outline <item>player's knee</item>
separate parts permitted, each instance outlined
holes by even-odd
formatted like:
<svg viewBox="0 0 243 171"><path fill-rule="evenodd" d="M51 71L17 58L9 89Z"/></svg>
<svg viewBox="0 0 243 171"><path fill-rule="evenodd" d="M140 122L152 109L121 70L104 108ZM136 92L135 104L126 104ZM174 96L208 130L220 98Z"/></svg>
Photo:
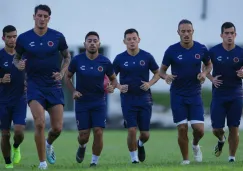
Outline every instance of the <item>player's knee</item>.
<svg viewBox="0 0 243 171"><path fill-rule="evenodd" d="M182 125L178 125L178 132L179 136L186 135L187 135L188 130L188 126L184 124Z"/></svg>
<svg viewBox="0 0 243 171"><path fill-rule="evenodd" d="M204 135L204 128L196 128L198 129L194 129L194 133L199 137L203 137Z"/></svg>
<svg viewBox="0 0 243 171"><path fill-rule="evenodd" d="M23 130L14 130L14 135L17 137L21 137L21 139L24 135L24 134Z"/></svg>
<svg viewBox="0 0 243 171"><path fill-rule="evenodd" d="M87 143L89 140L89 131L79 131L79 135L78 140L81 144Z"/></svg>
<svg viewBox="0 0 243 171"><path fill-rule="evenodd" d="M150 136L149 132L142 132L140 133L140 137L143 141L147 141L148 140Z"/></svg>
<svg viewBox="0 0 243 171"><path fill-rule="evenodd" d="M103 129L101 128L94 128L94 136L99 137L101 137L103 134Z"/></svg>
<svg viewBox="0 0 243 171"><path fill-rule="evenodd" d="M128 129L128 133L130 136L134 136L135 135L136 137L136 131L137 131L136 127L132 127Z"/></svg>
<svg viewBox="0 0 243 171"><path fill-rule="evenodd" d="M223 135L224 134L224 130L222 129L213 129L213 134L216 135Z"/></svg>
<svg viewBox="0 0 243 171"><path fill-rule="evenodd" d="M11 137L10 131L6 130L3 130L1 133L2 141L9 140L10 140L10 135Z"/></svg>
<svg viewBox="0 0 243 171"><path fill-rule="evenodd" d="M54 127L56 128L52 128L52 133L58 135L59 137L60 133L61 135L62 129L61 127Z"/></svg>
<svg viewBox="0 0 243 171"><path fill-rule="evenodd" d="M35 122L35 126L37 130L44 130L45 126L45 121L41 119L36 119Z"/></svg>

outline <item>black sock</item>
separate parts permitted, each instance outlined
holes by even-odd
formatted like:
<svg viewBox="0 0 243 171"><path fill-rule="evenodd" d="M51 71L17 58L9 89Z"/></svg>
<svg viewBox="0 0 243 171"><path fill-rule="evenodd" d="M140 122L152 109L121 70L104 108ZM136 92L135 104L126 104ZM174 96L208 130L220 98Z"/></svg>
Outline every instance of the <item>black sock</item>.
<svg viewBox="0 0 243 171"><path fill-rule="evenodd" d="M19 146L19 144L14 143L13 146L14 148L18 148Z"/></svg>
<svg viewBox="0 0 243 171"><path fill-rule="evenodd" d="M11 160L10 157L4 157L5 163L7 164L11 164Z"/></svg>

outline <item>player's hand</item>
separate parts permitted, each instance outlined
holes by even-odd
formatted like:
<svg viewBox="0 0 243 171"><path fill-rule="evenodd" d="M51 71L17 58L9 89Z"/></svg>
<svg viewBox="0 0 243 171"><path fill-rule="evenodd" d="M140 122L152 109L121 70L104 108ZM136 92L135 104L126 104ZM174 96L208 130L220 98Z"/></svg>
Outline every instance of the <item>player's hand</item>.
<svg viewBox="0 0 243 171"><path fill-rule="evenodd" d="M211 81L216 88L218 88L222 83L223 85L223 81L218 79L218 78L222 76L220 75L218 75L214 77L213 78Z"/></svg>
<svg viewBox="0 0 243 171"><path fill-rule="evenodd" d="M2 83L10 83L11 81L11 75L9 74L5 74L3 78L2 79Z"/></svg>
<svg viewBox="0 0 243 171"><path fill-rule="evenodd" d="M202 84L205 82L206 78L206 73L202 72L198 74L197 77L197 78L200 82Z"/></svg>
<svg viewBox="0 0 243 171"><path fill-rule="evenodd" d="M57 72L53 72L52 75L53 73L52 78L56 79L55 80L55 81L59 81L62 80L62 76L63 77L61 73Z"/></svg>
<svg viewBox="0 0 243 171"><path fill-rule="evenodd" d="M114 88L111 84L110 82L109 82L106 88L107 92L109 93L113 93L114 92Z"/></svg>
<svg viewBox="0 0 243 171"><path fill-rule="evenodd" d="M73 94L73 99L75 99L75 100L81 97L82 95L80 92L76 91L74 91Z"/></svg>
<svg viewBox="0 0 243 171"><path fill-rule="evenodd" d="M172 82L177 76L175 75L170 75L166 74L165 78L164 78L166 82L166 83L170 85Z"/></svg>
<svg viewBox="0 0 243 171"><path fill-rule="evenodd" d="M21 59L18 64L17 66L18 70L23 71L25 68L27 59L21 60L23 59Z"/></svg>
<svg viewBox="0 0 243 171"><path fill-rule="evenodd" d="M119 89L121 93L126 93L128 90L128 85L121 85L120 84Z"/></svg>
<svg viewBox="0 0 243 171"><path fill-rule="evenodd" d="M145 91L147 91L151 86L148 82L142 81L140 82L144 83L140 86L140 90L141 89Z"/></svg>
<svg viewBox="0 0 243 171"><path fill-rule="evenodd" d="M241 69L237 71L236 72L238 77L243 78L243 67L241 67Z"/></svg>

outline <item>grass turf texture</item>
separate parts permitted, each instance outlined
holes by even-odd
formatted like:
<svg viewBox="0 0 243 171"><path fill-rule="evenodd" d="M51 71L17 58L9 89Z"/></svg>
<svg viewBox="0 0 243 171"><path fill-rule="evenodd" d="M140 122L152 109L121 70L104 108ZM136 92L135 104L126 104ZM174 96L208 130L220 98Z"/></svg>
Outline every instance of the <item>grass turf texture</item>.
<svg viewBox="0 0 243 171"><path fill-rule="evenodd" d="M117 131L105 130L104 135L104 148L97 167L95 168L89 168L92 153L91 151L93 138L91 134L90 141L87 146L86 155L83 163L80 164L76 163L75 156L78 145L77 140L77 132L63 132L59 138L54 144L57 161L55 165L49 165L48 171L62 171L66 170L71 171L89 170L104 171L140 171L144 170L149 171L158 171L162 170L165 171L169 170L178 171L192 171L196 170L201 171L224 171L228 170L235 171L242 170L243 166L243 152L242 154L243 143L240 143L235 163L228 163L228 143L225 144L223 152L219 158L216 158L213 154L213 148L217 141L211 132L206 132L204 137L200 143L201 149L203 153L203 163L197 163L193 162L192 150L190 145L190 156L191 164L187 166L181 166L180 163L182 159L177 142L177 132L174 130L167 131L161 130L152 130L150 140L145 144L146 152L146 158L145 162L138 164L131 164L130 158L126 143L127 131ZM39 163L35 146L34 135L32 132L26 132L25 139L21 146L22 160L20 164L14 166L14 170L22 171L31 170L36 170ZM2 157L0 159L0 171L4 170L4 161ZM189 141L192 141L191 130L189 136Z"/></svg>

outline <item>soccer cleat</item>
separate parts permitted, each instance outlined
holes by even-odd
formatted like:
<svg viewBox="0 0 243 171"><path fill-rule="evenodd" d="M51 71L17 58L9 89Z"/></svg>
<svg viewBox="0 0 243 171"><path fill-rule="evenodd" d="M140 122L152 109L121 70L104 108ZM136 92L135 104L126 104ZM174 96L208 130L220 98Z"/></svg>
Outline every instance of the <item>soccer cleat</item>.
<svg viewBox="0 0 243 171"><path fill-rule="evenodd" d="M13 168L13 163L9 163L11 164L5 164L5 168L8 169L13 169L14 167Z"/></svg>
<svg viewBox="0 0 243 171"><path fill-rule="evenodd" d="M218 142L214 149L214 153L216 157L219 157L221 155L223 147L225 142L222 142L218 141ZM226 140L226 136L224 135L225 140Z"/></svg>
<svg viewBox="0 0 243 171"><path fill-rule="evenodd" d="M51 144L48 148L46 145L46 153L47 159L50 164L54 164L56 161L56 157L54 151L54 149L52 145Z"/></svg>
<svg viewBox="0 0 243 171"><path fill-rule="evenodd" d="M39 170L46 170L48 168L47 164L40 164L38 167Z"/></svg>
<svg viewBox="0 0 243 171"><path fill-rule="evenodd" d="M183 160L181 163L181 165L189 165L190 163L190 161L188 160Z"/></svg>
<svg viewBox="0 0 243 171"><path fill-rule="evenodd" d="M84 160L84 157L86 148L87 147L83 148L79 146L79 147L76 154L76 160L79 164L80 163Z"/></svg>
<svg viewBox="0 0 243 171"><path fill-rule="evenodd" d="M14 164L18 164L20 162L21 158L20 147L16 148L13 147L12 149L14 150L12 150L13 156L13 162Z"/></svg>
<svg viewBox="0 0 243 171"><path fill-rule="evenodd" d="M138 153L138 158L140 162L143 162L144 161L146 157L145 150L144 146L139 146L139 141L137 141Z"/></svg>
<svg viewBox="0 0 243 171"><path fill-rule="evenodd" d="M138 164L139 162L135 160L135 161L132 162L132 164Z"/></svg>
<svg viewBox="0 0 243 171"><path fill-rule="evenodd" d="M95 163L91 163L90 166L91 167L96 167L96 164Z"/></svg>
<svg viewBox="0 0 243 171"><path fill-rule="evenodd" d="M230 159L229 162L232 163L236 161L234 159Z"/></svg>
<svg viewBox="0 0 243 171"><path fill-rule="evenodd" d="M193 147L193 151L194 159L196 162L202 162L202 154L199 144L197 147Z"/></svg>

